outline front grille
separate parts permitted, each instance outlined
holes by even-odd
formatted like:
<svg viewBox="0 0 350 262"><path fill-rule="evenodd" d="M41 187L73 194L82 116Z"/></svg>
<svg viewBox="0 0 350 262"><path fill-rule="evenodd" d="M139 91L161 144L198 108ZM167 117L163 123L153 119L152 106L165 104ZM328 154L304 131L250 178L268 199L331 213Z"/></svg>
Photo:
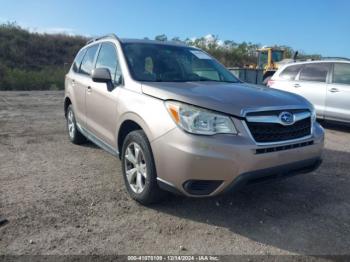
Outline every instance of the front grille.
<svg viewBox="0 0 350 262"><path fill-rule="evenodd" d="M311 117L307 117L307 118L300 120L296 122L292 125L285 126L281 124L277 123L271 123L249 122L247 120L247 125L252 135L256 142L262 143L277 142L296 139L308 136L311 134Z"/></svg>

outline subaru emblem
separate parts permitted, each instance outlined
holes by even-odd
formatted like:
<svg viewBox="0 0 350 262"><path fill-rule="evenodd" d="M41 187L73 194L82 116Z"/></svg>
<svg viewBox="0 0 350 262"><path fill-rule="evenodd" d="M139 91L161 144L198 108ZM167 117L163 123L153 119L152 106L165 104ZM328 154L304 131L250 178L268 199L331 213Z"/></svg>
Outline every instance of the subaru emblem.
<svg viewBox="0 0 350 262"><path fill-rule="evenodd" d="M295 120L294 119L294 115L292 113L288 112L282 112L281 114L280 112L279 118L281 122L281 124L286 125L290 125L294 124Z"/></svg>

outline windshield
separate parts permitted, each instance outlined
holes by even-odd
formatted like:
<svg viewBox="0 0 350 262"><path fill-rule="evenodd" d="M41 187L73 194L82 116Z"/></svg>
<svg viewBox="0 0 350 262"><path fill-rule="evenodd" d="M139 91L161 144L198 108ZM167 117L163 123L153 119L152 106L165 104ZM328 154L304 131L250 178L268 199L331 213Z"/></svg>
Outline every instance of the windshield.
<svg viewBox="0 0 350 262"><path fill-rule="evenodd" d="M123 46L124 53L132 76L135 80L153 82L182 82L205 81L229 82L236 83L241 81L231 74L227 69L205 53L197 49L188 47L142 43L124 43Z"/></svg>
<svg viewBox="0 0 350 262"><path fill-rule="evenodd" d="M268 61L268 52L266 51L262 52L260 52L259 55L259 60L258 64L259 68L264 68L266 65Z"/></svg>
<svg viewBox="0 0 350 262"><path fill-rule="evenodd" d="M279 50L275 50L273 51L272 52L272 61L274 62L278 62L282 60L283 60L283 51Z"/></svg>

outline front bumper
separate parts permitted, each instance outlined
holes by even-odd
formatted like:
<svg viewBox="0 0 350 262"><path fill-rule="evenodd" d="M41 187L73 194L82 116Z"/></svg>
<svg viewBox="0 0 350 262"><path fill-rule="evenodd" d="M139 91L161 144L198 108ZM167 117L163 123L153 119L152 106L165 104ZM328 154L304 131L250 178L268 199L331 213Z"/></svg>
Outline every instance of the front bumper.
<svg viewBox="0 0 350 262"><path fill-rule="evenodd" d="M246 185L264 182L264 181L268 181L274 179L281 179L290 177L296 175L311 172L315 170L320 166L322 162L322 158L314 158L312 159L308 159L279 166L249 172L239 175L224 191L232 191L240 189Z"/></svg>
<svg viewBox="0 0 350 262"><path fill-rule="evenodd" d="M265 180L263 178L274 178L312 171L319 165L324 143L324 135L323 128L318 124L314 124L312 137L291 142L268 146L259 146L252 140L244 126L243 122L237 121L236 126L240 132L236 135L199 136L186 133L177 127L151 143L154 156L160 186L168 190L190 196L213 196L231 189L235 189L253 181ZM260 153L259 149L274 148L278 146L279 150L265 150ZM304 145L296 147L290 146L295 144Z"/></svg>

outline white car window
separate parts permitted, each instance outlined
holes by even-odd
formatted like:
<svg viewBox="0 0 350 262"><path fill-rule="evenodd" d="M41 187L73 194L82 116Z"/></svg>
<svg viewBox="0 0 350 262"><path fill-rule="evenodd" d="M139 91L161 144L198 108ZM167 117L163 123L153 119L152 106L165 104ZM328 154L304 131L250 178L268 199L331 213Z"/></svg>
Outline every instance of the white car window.
<svg viewBox="0 0 350 262"><path fill-rule="evenodd" d="M341 84L345 84L350 85L350 64L342 63L338 63L334 64L333 83Z"/></svg>
<svg viewBox="0 0 350 262"><path fill-rule="evenodd" d="M295 78L299 72L302 66L303 65L292 65L294 66L289 66L286 68L281 72L280 77L285 80L295 80Z"/></svg>
<svg viewBox="0 0 350 262"><path fill-rule="evenodd" d="M329 64L327 63L316 63L312 64L306 64L302 69L299 78L299 80L304 81L323 82L326 82L327 76L329 69Z"/></svg>

